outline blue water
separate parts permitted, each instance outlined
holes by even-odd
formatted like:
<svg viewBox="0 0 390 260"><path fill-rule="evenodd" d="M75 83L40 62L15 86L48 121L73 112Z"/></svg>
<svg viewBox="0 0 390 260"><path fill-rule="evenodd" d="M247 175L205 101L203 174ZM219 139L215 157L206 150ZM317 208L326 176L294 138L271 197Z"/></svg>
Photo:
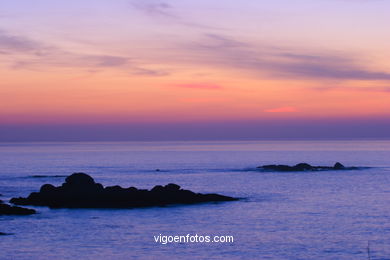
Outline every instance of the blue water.
<svg viewBox="0 0 390 260"><path fill-rule="evenodd" d="M94 143L0 143L0 191L2 201L17 196L26 196L44 183L61 184L65 177L49 177L57 175L68 175L74 172L86 172L104 185L134 186L149 189L158 184L176 183L187 189L199 192L217 193L244 198L236 202L202 204L196 205L114 210L82 209L50 209L43 207L35 207L40 214L24 217L0 216L0 231L12 234L0 237L0 259L198 259L368 259L367 246L369 240L371 259L390 259L390 141L264 141L260 142L154 142ZM337 160L348 166L366 166L371 168L361 170L293 173L259 172L254 170L256 166L273 163L288 164L306 162L316 165L333 165ZM163 245L155 242L153 236L164 235L229 235L234 237L234 243L184 243ZM48 176L34 179L34 174Z"/></svg>

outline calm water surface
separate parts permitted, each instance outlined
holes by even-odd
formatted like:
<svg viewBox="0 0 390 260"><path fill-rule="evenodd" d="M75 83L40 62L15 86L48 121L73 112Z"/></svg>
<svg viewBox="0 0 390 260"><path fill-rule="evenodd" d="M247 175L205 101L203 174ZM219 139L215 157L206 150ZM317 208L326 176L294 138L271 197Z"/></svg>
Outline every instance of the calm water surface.
<svg viewBox="0 0 390 260"><path fill-rule="evenodd" d="M187 189L199 192L217 193L244 198L236 202L123 210L67 209L50 210L44 207L36 207L40 214L24 217L0 216L0 231L13 234L0 237L0 259L194 259L367 259L367 245L370 240L371 259L390 259L390 141L265 141L261 142L134 142L112 143L0 143L0 191L3 201L15 196L26 196L44 183L61 184L65 178L49 176L66 175L75 172L86 172L104 185L134 186L149 189L158 184L176 183ZM316 165L333 165L337 160L348 166L366 166L371 168L362 170L294 173L258 172L254 170L256 166L273 163L293 164L307 162ZM154 235L234 235L234 242L225 244L159 244L154 242ZM48 177L34 179L34 174Z"/></svg>

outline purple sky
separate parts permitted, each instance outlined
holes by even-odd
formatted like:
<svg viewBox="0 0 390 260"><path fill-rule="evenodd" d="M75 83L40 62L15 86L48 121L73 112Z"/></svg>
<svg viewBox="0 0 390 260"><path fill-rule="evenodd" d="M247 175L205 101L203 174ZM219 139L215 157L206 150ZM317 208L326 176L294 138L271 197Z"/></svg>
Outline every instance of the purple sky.
<svg viewBox="0 0 390 260"><path fill-rule="evenodd" d="M61 125L3 125L0 129L1 141L5 142L24 141L158 141L181 140L245 140L268 139L390 139L390 120L386 119L353 119L325 120L319 119L317 120L303 120L263 121L255 122L251 121L196 123L183 123L151 124L141 123L137 124L89 125L73 125L69 124Z"/></svg>
<svg viewBox="0 0 390 260"><path fill-rule="evenodd" d="M165 140L205 140L291 138L390 138L390 50L389 45L390 1L384 0L174 0L82 0L55 1L49 0L14 0L0 2L0 141Z"/></svg>

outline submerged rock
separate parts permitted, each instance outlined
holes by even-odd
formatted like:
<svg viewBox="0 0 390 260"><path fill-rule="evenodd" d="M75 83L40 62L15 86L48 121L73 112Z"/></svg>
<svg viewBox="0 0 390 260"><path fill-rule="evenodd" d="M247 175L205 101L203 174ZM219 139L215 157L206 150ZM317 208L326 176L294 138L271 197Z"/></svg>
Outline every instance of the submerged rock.
<svg viewBox="0 0 390 260"><path fill-rule="evenodd" d="M268 171L290 172L307 171L316 171L337 170L353 170L360 169L357 167L346 167L340 163L338 161L333 167L331 166L313 166L309 164L305 163L300 163L293 166L283 165L265 165L257 167L257 169Z"/></svg>
<svg viewBox="0 0 390 260"><path fill-rule="evenodd" d="M0 215L29 215L34 214L37 212L33 209L23 208L21 207L13 206L6 204L4 204L1 200L0 202Z"/></svg>
<svg viewBox="0 0 390 260"><path fill-rule="evenodd" d="M8 233L0 232L0 236L6 236L13 235L13 233Z"/></svg>
<svg viewBox="0 0 390 260"><path fill-rule="evenodd" d="M203 194L197 193L187 190L181 189L179 185L171 184L164 186L159 185L150 190L143 190L132 187L128 188L123 188L119 186L103 187L101 183L96 183L92 177L84 173L74 173L66 178L65 183L58 187L48 184L41 186L40 191L31 193L27 198L12 198L11 202L18 205L25 205L48 206L54 208L128 208L137 207L160 206L171 204L187 204L207 202L232 201L239 199L231 197L215 194Z"/></svg>

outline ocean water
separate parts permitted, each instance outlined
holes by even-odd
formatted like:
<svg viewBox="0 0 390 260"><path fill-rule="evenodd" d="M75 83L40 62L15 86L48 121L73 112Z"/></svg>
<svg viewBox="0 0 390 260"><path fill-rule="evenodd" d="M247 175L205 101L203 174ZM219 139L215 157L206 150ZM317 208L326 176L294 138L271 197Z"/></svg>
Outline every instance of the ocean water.
<svg viewBox="0 0 390 260"><path fill-rule="evenodd" d="M75 172L86 172L104 185L134 186L149 189L158 184L176 183L195 192L216 193L243 198L241 201L133 209L49 209L45 207L34 207L40 213L32 216L0 216L0 231L11 235L0 236L0 259L245 259L370 259L390 259L390 141L240 141L234 142L159 142L35 143L0 143L0 198L5 201L16 196L26 196L44 183L61 184L65 176ZM337 160L347 166L358 166L371 167L362 170L288 173L255 171L256 166L267 164L293 164L305 162L315 165L333 165ZM227 235L235 237L233 243L156 243L153 236L166 235Z"/></svg>

